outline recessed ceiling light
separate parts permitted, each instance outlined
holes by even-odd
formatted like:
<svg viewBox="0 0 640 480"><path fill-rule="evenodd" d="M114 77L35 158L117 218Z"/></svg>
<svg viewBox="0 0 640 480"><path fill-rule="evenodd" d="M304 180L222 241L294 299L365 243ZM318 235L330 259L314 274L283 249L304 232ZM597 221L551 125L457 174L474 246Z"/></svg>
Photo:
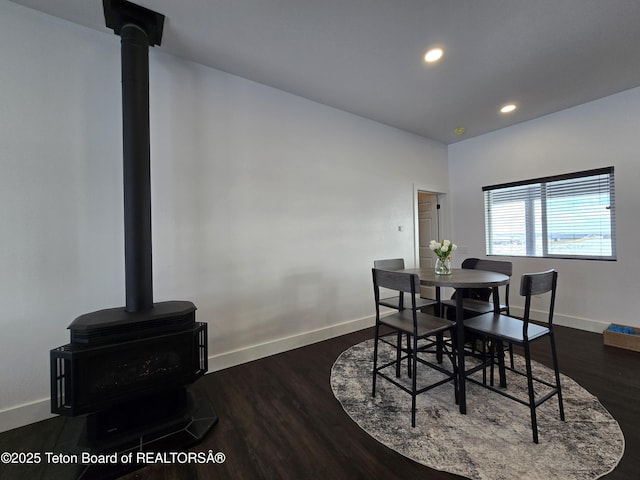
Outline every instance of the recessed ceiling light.
<svg viewBox="0 0 640 480"><path fill-rule="evenodd" d="M437 61L441 59L443 55L443 50L440 48L433 48L426 52L425 56L424 57L425 62L430 63L436 62Z"/></svg>
<svg viewBox="0 0 640 480"><path fill-rule="evenodd" d="M501 113L509 113L515 111L517 108L518 107L514 104L505 104L500 110Z"/></svg>

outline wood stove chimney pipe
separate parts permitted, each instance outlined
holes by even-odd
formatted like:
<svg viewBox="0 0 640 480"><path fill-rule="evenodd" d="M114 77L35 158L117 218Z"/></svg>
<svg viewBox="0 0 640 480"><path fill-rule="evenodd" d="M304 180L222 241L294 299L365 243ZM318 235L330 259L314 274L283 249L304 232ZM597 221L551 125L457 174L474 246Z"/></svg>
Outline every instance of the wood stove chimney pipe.
<svg viewBox="0 0 640 480"><path fill-rule="evenodd" d="M150 165L149 92L149 74L148 51L149 45L160 44L164 20L164 16L123 0L103 0L106 25L121 37L122 99L123 129L123 171L126 304L125 309L129 312L138 312L153 308L152 256Z"/></svg>

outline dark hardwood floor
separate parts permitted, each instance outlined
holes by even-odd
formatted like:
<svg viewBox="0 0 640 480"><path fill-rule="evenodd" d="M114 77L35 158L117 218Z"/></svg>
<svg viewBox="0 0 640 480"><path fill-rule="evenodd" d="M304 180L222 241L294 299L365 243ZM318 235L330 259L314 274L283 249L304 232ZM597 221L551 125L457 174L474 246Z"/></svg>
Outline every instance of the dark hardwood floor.
<svg viewBox="0 0 640 480"><path fill-rule="evenodd" d="M220 420L203 442L191 449L195 452L223 452L227 460L221 464L191 465L156 465L145 467L121 478L128 480L227 479L421 479L447 480L461 477L433 470L405 458L375 441L348 418L333 395L329 383L331 366L340 353L352 345L373 336L373 329L361 331L207 375L197 383L198 388L213 404ZM634 480L640 478L640 378L640 353L603 346L601 335L557 326L557 339L561 371L571 377L596 396L618 421L625 435L626 445L625 454L616 470L603 478L609 480ZM0 434L0 451L44 452L53 450L64 424L63 418L56 418ZM53 478L41 465L13 466L0 464L0 479ZM535 359L549 365L551 360L544 341L533 352Z"/></svg>

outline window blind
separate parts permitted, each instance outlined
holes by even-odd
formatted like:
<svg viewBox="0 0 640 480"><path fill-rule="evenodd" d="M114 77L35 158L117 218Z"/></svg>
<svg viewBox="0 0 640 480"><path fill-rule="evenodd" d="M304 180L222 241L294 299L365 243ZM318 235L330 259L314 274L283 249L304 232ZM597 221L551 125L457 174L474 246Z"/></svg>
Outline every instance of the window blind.
<svg viewBox="0 0 640 480"><path fill-rule="evenodd" d="M483 187L485 211L486 255L527 256L615 260L615 216L614 167L599 169Z"/></svg>

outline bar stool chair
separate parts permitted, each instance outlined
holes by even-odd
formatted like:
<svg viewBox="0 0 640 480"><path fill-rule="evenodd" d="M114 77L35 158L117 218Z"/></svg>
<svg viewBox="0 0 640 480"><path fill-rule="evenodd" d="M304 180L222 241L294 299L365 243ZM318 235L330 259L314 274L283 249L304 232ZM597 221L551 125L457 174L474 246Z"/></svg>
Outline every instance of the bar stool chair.
<svg viewBox="0 0 640 480"><path fill-rule="evenodd" d="M526 401L492 385L487 385L467 376L467 379L506 397L528 406L530 410L531 422L534 443L538 443L538 434L536 410L538 406L556 395L558 399L560 419L565 420L557 355L553 330L553 318L558 274L554 269L545 272L525 274L521 277L520 295L525 297L525 306L523 320L494 312L485 314L465 320L465 326L469 331L489 339L492 346L497 345L497 355L492 351L487 361L469 370L469 374L494 364L497 360L500 371L501 387L506 387L505 369L527 377L528 400ZM531 365L530 343L545 337L549 337L550 342L555 380L555 384L533 376ZM519 371L514 368L505 366L504 359L504 342L506 342L524 347L526 372ZM543 295L549 293L549 309L547 321L542 325L530 322L531 296ZM550 388L547 393L537 398L534 389L534 383Z"/></svg>
<svg viewBox="0 0 640 480"><path fill-rule="evenodd" d="M372 268L372 272L376 310L372 396L376 395L376 383L378 376L382 377L412 396L412 428L416 423L416 396L443 384L453 381L455 402L458 402L456 357L446 345L442 345L443 351L452 363L451 371L438 364L429 361L421 356L426 351L427 345L419 345L417 341L427 339L429 345L437 344L437 338L447 331L452 335L455 322L422 312L416 304L416 294L420 286L418 275ZM405 308L389 315L381 316L380 311L381 302L380 287L397 291L401 296L404 292L410 294L411 303ZM417 364L426 365L443 374L443 378L428 385L417 388ZM396 350L395 360L378 365L378 355L379 341L388 344ZM400 375L400 364L406 358L408 362L408 375L411 379L411 388L405 386L397 379ZM401 348L402 334L407 334L410 338L408 348ZM384 371L395 364L395 377ZM379 329L383 325L391 332L383 335ZM395 336L395 343L387 338Z"/></svg>

